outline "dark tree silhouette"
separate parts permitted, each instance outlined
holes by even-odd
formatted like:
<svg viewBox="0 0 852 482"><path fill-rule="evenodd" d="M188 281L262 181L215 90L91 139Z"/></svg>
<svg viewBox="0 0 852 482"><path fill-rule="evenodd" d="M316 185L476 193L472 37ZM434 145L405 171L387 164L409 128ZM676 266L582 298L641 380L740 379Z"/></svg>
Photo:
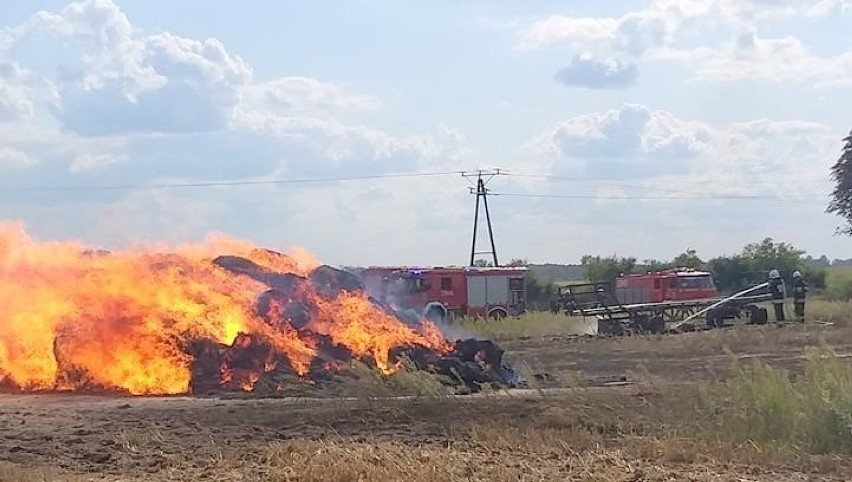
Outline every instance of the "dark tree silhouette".
<svg viewBox="0 0 852 482"><path fill-rule="evenodd" d="M825 212L835 214L843 218L846 222L845 226L837 228L838 233L852 236L852 130L843 140L844 144L843 151L836 163L831 167L831 176L835 183L835 187L832 193L832 198Z"/></svg>

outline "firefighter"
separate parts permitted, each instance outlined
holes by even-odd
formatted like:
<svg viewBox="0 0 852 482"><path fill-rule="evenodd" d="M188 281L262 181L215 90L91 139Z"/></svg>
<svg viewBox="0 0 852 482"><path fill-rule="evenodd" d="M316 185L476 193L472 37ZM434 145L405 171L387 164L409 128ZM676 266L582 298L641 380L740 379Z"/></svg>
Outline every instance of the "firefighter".
<svg viewBox="0 0 852 482"><path fill-rule="evenodd" d="M805 314L805 300L808 289L808 284L804 279L802 275L799 271L795 271L793 274L792 292L794 304L794 310L796 319L798 322L803 323Z"/></svg>
<svg viewBox="0 0 852 482"><path fill-rule="evenodd" d="M769 278L768 285L773 304L775 320L777 322L785 322L784 309L784 304L786 296L786 290L783 279L781 277L777 269L772 269L769 273Z"/></svg>

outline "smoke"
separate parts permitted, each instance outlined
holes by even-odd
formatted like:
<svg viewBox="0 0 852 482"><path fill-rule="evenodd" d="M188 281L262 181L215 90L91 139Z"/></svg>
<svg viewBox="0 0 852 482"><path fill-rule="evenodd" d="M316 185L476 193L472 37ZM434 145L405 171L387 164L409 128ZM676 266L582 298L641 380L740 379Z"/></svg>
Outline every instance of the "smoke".
<svg viewBox="0 0 852 482"><path fill-rule="evenodd" d="M455 323L452 315L441 302L429 302L420 310L407 306L396 296L391 292L381 293L381 288L365 283L365 289L369 297L375 302L394 312L401 319L411 327L417 330L425 320L431 321L440 331L445 338L452 341L469 339L482 340L486 339L470 332ZM363 279L360 270L350 270L355 274Z"/></svg>
<svg viewBox="0 0 852 482"><path fill-rule="evenodd" d="M474 339L477 340L486 340L486 338L467 331L462 327L447 320L448 321L435 322L436 325L441 332L447 339L452 340Z"/></svg>

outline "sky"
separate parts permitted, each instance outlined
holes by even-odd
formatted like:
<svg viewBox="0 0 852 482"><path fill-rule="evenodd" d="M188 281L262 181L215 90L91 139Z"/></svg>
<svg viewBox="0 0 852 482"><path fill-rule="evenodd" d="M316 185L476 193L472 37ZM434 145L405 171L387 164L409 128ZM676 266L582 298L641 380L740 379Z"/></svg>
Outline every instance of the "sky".
<svg viewBox="0 0 852 482"><path fill-rule="evenodd" d="M219 232L275 249L303 247L325 262L345 265L466 264L469 257L475 201L461 172L498 169L504 174L490 179L488 200L500 262L522 257L534 262L573 263L586 253L667 260L690 248L705 258L738 252L744 245L769 237L830 258L852 258L852 239L834 234L842 220L825 212L832 186L829 172L852 125L852 0L611 0L606 2L397 0L206 2L199 0L34 0L0 5L0 221L21 224L40 240L76 240L113 250L144 243L195 243ZM483 223L477 250L489 249Z"/></svg>

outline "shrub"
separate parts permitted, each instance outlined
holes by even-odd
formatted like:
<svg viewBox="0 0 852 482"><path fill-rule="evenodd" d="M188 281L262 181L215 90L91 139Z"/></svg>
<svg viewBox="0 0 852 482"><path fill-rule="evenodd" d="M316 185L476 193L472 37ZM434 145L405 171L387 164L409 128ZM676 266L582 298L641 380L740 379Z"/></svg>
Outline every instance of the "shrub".
<svg viewBox="0 0 852 482"><path fill-rule="evenodd" d="M704 413L714 413L718 415L717 423L724 434L739 442L773 444L784 448L816 454L825 453L852 454L852 367L828 349L808 350L803 374L793 379L785 372L758 361L744 367L737 367L735 375L726 381L704 386L698 408Z"/></svg>
<svg viewBox="0 0 852 482"><path fill-rule="evenodd" d="M828 277L826 289L823 294L824 297L829 300L852 300L852 270L833 270Z"/></svg>

